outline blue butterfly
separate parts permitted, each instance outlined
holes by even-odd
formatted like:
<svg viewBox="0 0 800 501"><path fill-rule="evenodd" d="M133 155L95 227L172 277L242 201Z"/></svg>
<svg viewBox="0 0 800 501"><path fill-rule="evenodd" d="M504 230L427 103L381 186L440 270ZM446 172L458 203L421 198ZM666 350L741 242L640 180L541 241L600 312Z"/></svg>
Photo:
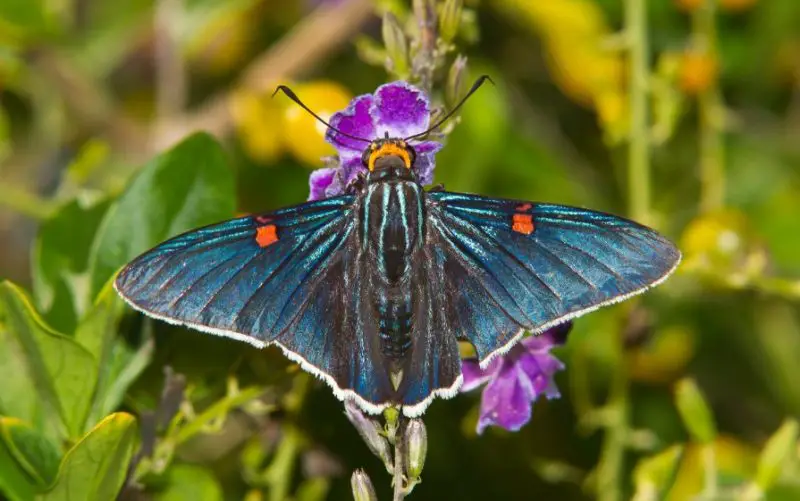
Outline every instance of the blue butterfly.
<svg viewBox="0 0 800 501"><path fill-rule="evenodd" d="M458 341L470 342L483 363L509 350L527 330L534 334L596 309L626 299L662 282L676 269L681 254L673 244L653 230L626 219L599 212L565 206L422 189L412 169L417 154L406 139L384 138L368 142L362 160L369 173L341 196L306 203L255 216L242 217L184 233L137 257L119 273L114 286L128 303L151 317L264 347L276 344L286 356L328 383L338 398L352 400L369 413L378 413L390 406L400 407L407 417L419 416L434 398L454 396L462 382Z"/></svg>

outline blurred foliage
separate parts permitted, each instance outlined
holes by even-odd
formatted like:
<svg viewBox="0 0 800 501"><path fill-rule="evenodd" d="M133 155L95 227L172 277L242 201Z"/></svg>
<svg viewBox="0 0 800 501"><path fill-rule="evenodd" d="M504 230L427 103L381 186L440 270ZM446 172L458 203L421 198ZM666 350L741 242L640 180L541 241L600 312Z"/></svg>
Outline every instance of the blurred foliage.
<svg viewBox="0 0 800 501"><path fill-rule="evenodd" d="M489 73L498 85L477 92L447 129L446 148L437 156L436 180L453 190L593 207L642 219L678 241L686 257L676 277L644 297L580 318L561 357L569 368L557 378L564 398L536 404L533 421L519 433L474 434L478 403L472 394L434 403L425 417L429 449L415 499L800 500L800 462L797 417L800 413L800 148L800 3L795 0L463 0L230 0L71 0L3 0L0 4L0 243L0 470L0 490L7 499L98 499L216 500L351 499L350 471L362 467L376 480L384 466L367 448L330 392L278 354L151 321L125 309L107 281L126 260L173 234L239 213L269 210L306 199L308 172L334 151L323 142L324 129L286 99L269 97L276 83L288 83L323 118L390 78L407 77L431 90L437 114L457 100L473 74ZM419 21L438 19L435 45L424 45ZM388 498L387 482L376 481L378 499Z"/></svg>

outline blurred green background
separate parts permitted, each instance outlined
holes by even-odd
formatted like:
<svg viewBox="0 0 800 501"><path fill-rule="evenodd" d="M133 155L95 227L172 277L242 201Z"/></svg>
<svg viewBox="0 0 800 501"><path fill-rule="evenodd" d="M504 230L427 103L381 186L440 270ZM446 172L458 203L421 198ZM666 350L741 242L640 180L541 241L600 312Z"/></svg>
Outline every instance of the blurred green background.
<svg viewBox="0 0 800 501"><path fill-rule="evenodd" d="M444 107L475 76L486 72L497 82L474 95L448 133L434 176L450 190L583 206L630 216L655 227L678 243L686 256L676 276L645 297L578 319L567 346L556 352L568 367L556 377L563 398L535 404L533 421L518 434L493 430L476 437L478 392L434 403L425 415L430 447L423 480L410 499L575 500L800 499L800 461L795 418L800 412L800 4L795 0L482 0L446 1L358 0L3 0L0 4L0 275L30 293L7 286L0 326L0 416L0 471L0 487L9 499L31 499L45 491L55 500L79 437L112 411L125 422L100 456L122 455L101 475L116 487L83 498L102 499L124 486L124 499L195 500L350 499L350 472L365 467L383 500L389 496L389 477L361 441L328 388L299 373L273 349L266 351L141 319L99 291L107 278L92 271L127 233L143 239L134 219L109 217L109 206L159 214L159 204L205 188L207 205L185 219L197 223L299 203L308 196L308 174L335 151L324 143L320 127L287 100L269 96L277 83L290 84L308 106L325 116L345 107L350 98L398 77L419 78L420 11L428 4L438 16L440 43L431 77L433 102ZM44 386L20 333L23 329L36 339L110 335L111 359L98 354L100 371L124 359L106 377L114 391L70 432L51 431L15 407L15 374L28 374L38 392ZM131 199L131 179L153 158L200 129L214 134L224 153L206 136L196 136L183 153L166 154L147 168L180 163L184 173L166 184L142 182L143 199ZM705 400L676 404L676 388L691 388L694 380ZM404 33L403 51L386 32L387 12ZM108 305L107 325L84 328L97 314L93 301ZM126 477L129 454L143 447L137 470ZM57 402L66 382L52 371ZM450 25L440 24L453 4L460 8ZM257 392L237 397L236 386Z"/></svg>

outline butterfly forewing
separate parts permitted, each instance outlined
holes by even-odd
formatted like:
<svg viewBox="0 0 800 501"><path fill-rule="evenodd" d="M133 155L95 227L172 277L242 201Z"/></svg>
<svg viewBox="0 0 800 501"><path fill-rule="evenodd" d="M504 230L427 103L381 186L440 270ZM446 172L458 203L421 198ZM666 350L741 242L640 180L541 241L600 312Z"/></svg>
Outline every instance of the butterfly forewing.
<svg viewBox="0 0 800 501"><path fill-rule="evenodd" d="M564 206L498 199L446 192L430 192L428 196L431 242L445 249L451 262L445 277L455 294L449 310L454 322L460 326L457 335L470 341L484 362L494 354L506 350L523 330L538 332L574 317L641 292L665 279L678 264L681 255L674 245L653 230L626 219L599 212Z"/></svg>

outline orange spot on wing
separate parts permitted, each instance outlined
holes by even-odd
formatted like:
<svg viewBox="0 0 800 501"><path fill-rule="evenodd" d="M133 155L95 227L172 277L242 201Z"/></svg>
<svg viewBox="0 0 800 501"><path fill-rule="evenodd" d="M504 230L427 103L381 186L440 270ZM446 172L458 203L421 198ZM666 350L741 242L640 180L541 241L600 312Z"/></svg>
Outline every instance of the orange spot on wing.
<svg viewBox="0 0 800 501"><path fill-rule="evenodd" d="M528 203L524 203L516 207L516 210L520 212L524 212L529 210L532 208L532 204Z"/></svg>
<svg viewBox="0 0 800 501"><path fill-rule="evenodd" d="M260 247L264 248L278 241L277 230L275 225L270 224L265 226L258 227L256 233L256 242Z"/></svg>
<svg viewBox="0 0 800 501"><path fill-rule="evenodd" d="M519 213L513 215L512 220L512 230L521 234L530 235L534 230L534 226L531 214L517 214Z"/></svg>

